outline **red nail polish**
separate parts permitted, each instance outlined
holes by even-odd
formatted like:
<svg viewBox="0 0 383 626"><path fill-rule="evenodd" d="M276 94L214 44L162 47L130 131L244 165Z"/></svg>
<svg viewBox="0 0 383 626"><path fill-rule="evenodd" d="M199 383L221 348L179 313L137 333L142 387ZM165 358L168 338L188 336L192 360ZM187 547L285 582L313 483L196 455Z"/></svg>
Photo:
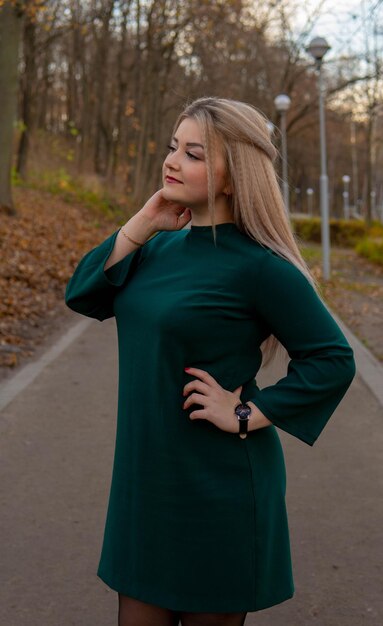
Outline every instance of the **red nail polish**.
<svg viewBox="0 0 383 626"><path fill-rule="evenodd" d="M188 370L191 368L189 367L186 367L184 368L186 372Z"/></svg>

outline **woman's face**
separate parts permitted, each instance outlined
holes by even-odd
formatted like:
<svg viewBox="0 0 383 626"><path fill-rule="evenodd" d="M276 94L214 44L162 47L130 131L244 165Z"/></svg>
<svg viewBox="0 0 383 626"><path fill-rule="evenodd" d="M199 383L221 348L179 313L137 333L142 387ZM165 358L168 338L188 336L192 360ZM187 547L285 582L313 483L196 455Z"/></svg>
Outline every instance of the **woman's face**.
<svg viewBox="0 0 383 626"><path fill-rule="evenodd" d="M166 199L174 201L184 206L192 208L207 208L208 202L207 169L205 152L201 133L198 122L192 118L185 118L180 124L169 145L170 151L163 164L163 194ZM215 192L216 198L224 193L225 185L225 161L222 147L217 142L215 161ZM171 180L175 178L177 182Z"/></svg>

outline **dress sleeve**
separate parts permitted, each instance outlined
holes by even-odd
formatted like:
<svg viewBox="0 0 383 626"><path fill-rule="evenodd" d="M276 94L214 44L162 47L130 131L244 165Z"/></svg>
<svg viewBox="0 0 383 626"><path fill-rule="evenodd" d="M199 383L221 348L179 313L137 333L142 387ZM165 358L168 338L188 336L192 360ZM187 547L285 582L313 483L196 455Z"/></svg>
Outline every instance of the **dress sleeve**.
<svg viewBox="0 0 383 626"><path fill-rule="evenodd" d="M120 229L118 229L102 243L90 251L81 259L67 285L65 293L65 302L67 306L76 312L89 317L95 318L101 321L114 316L113 305L114 295L126 280L128 276L138 264L143 248L138 248L127 255L105 271L104 266L113 249L116 238Z"/></svg>
<svg viewBox="0 0 383 626"><path fill-rule="evenodd" d="M355 376L356 370L353 351L338 325L305 275L293 264L271 251L268 251L260 265L253 302L256 316L261 317L266 327L280 342L286 349L290 358L287 374L275 384L261 389L255 388L253 395L248 400L252 401L270 421L283 430L312 446L345 394Z"/></svg>

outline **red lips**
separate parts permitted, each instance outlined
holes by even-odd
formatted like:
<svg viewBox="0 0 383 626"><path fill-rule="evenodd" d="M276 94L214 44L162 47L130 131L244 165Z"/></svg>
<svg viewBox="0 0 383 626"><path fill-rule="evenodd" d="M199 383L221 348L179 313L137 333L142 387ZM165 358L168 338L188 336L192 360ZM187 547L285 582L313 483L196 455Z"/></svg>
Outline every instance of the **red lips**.
<svg viewBox="0 0 383 626"><path fill-rule="evenodd" d="M177 182L181 183L181 181L178 181L180 180L173 178L175 177L167 176L166 175L166 180L170 182Z"/></svg>

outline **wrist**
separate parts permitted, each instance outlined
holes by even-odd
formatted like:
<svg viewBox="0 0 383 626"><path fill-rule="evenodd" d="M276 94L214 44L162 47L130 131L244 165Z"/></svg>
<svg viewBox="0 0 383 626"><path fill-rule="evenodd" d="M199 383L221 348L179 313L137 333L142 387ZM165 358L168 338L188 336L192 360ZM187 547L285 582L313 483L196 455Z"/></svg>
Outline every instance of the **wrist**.
<svg viewBox="0 0 383 626"><path fill-rule="evenodd" d="M249 417L248 427L248 431L251 431L271 425L272 423L260 410L253 402L247 400L246 404L248 404L251 409L251 413Z"/></svg>
<svg viewBox="0 0 383 626"><path fill-rule="evenodd" d="M151 220L145 215L138 212L133 216L125 223L123 227L125 231L134 240L143 244L153 235L156 231Z"/></svg>

